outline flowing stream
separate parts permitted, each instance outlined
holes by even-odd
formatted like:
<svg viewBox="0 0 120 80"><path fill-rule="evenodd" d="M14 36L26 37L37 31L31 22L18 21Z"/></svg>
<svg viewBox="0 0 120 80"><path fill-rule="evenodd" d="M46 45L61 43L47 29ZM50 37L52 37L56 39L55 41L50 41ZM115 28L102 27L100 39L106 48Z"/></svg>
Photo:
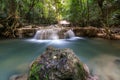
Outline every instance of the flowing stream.
<svg viewBox="0 0 120 80"><path fill-rule="evenodd" d="M120 80L120 41L97 39L92 39L76 37L72 37L71 39L51 40L41 40L29 39L25 39L17 40L19 39L9 40L1 40L0 43L0 80L8 80L10 76L14 75L15 74L22 74L28 72L28 68L29 64L43 52L47 46L53 46L59 48L69 48L73 49L73 50L80 59L83 62L87 64L90 69L91 73L91 74L95 74L98 75L99 79L100 80Z"/></svg>

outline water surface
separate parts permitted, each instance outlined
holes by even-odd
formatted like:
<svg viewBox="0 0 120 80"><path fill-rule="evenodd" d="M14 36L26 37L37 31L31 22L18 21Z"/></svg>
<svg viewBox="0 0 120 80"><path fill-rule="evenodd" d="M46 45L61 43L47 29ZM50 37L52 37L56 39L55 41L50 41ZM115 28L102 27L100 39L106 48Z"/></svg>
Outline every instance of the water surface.
<svg viewBox="0 0 120 80"><path fill-rule="evenodd" d="M28 71L28 67L31 62L44 51L46 47L51 45L52 46L59 48L69 48L73 49L73 50L80 59L83 62L87 64L90 69L91 73L91 74L95 74L98 75L100 80L120 80L120 75L119 77L120 71L120 41L116 41L99 39L95 39L79 38L75 39L65 40L55 40L49 41L51 40L44 40L46 41L39 40L37 41L32 39L14 40L1 40L0 43L0 80L8 80L11 75L24 73Z"/></svg>

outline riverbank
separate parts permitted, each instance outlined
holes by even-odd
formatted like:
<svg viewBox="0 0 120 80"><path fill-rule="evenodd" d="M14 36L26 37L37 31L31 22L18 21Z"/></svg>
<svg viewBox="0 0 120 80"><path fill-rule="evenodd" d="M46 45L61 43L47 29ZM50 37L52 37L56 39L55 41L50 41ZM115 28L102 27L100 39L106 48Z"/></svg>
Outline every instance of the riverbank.
<svg viewBox="0 0 120 80"><path fill-rule="evenodd" d="M11 35L8 31L8 33L2 33L5 35L1 35L0 38L1 39L12 39L16 38L18 39L29 38L33 38L37 31L39 30L52 29L56 29L57 31L58 27L61 31L58 33L61 34L60 37L61 35L60 39L63 38L64 38L64 32L68 32L66 31L71 30L75 33L75 36L82 37L96 38L100 38L112 40L120 40L120 28L98 28L90 26L88 27L65 27L56 25L44 26L28 25L29 26L25 26L21 28L17 28L14 32L14 38L12 33Z"/></svg>
<svg viewBox="0 0 120 80"><path fill-rule="evenodd" d="M30 26L26 26L25 28L20 28L16 31L17 33L16 32L17 37L22 38L34 37L35 33L39 30L50 29L56 29L60 28L61 30L60 34L61 33L66 32L66 31L71 30L75 33L75 36L82 37L96 38L100 38L114 40L120 40L120 29L118 28L98 28L90 26L88 27L66 27L60 26L60 27L57 25L53 25L44 27L42 26L43 27L37 26L32 26L34 27ZM64 36L64 34L62 34L63 36ZM65 37L63 37L61 37L63 38Z"/></svg>

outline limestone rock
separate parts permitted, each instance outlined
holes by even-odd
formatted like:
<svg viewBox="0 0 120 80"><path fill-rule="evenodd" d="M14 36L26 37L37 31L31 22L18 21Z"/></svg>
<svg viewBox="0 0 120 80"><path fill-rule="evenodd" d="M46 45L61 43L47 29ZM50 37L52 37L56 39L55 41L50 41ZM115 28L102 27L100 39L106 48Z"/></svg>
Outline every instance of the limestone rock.
<svg viewBox="0 0 120 80"><path fill-rule="evenodd" d="M31 64L29 74L28 80L98 80L98 77L96 76L91 76L88 68L87 65L82 63L79 59L74 53L71 49L65 48L67 49L57 49L50 46L51 47L48 47L44 53L40 56Z"/></svg>

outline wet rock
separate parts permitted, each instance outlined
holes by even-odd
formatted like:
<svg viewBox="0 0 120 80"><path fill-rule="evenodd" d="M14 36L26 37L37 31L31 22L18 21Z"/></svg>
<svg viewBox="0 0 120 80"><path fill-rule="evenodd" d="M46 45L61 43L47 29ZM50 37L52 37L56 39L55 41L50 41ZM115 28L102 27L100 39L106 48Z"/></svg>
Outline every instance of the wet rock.
<svg viewBox="0 0 120 80"><path fill-rule="evenodd" d="M1 23L0 26L0 28L3 28L4 27Z"/></svg>
<svg viewBox="0 0 120 80"><path fill-rule="evenodd" d="M65 38L70 38L75 37L75 34L74 33L71 29L69 30L65 33L64 32Z"/></svg>
<svg viewBox="0 0 120 80"><path fill-rule="evenodd" d="M28 75L26 74L22 75L22 74L18 75L13 75L12 78L11 76L9 80L27 80Z"/></svg>
<svg viewBox="0 0 120 80"><path fill-rule="evenodd" d="M28 80L98 80L98 77L96 76L91 76L88 68L87 65L82 63L79 59L74 53L71 49L66 48L64 49L60 49L54 48L50 46L51 47L48 47L44 53L40 56L31 64L29 74Z"/></svg>
<svg viewBox="0 0 120 80"><path fill-rule="evenodd" d="M74 31L76 36L91 37L96 37L99 30L100 29L90 26L88 27L81 28L83 27L79 28L73 28L73 32Z"/></svg>
<svg viewBox="0 0 120 80"><path fill-rule="evenodd" d="M116 59L114 62L117 64L120 64L120 59Z"/></svg>

